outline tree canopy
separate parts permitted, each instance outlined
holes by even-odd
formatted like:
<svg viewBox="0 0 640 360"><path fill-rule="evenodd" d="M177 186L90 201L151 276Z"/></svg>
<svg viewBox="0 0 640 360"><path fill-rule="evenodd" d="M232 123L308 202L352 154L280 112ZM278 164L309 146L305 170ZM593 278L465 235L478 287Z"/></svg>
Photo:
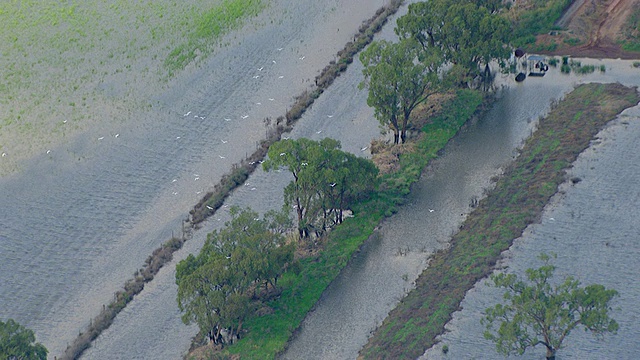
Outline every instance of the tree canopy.
<svg viewBox="0 0 640 360"><path fill-rule="evenodd" d="M423 52L418 52L419 46L415 40L408 38L396 43L392 43L384 40L374 42L360 55L360 59L365 67L363 71L365 79L360 86L369 88L367 104L374 108L376 117L384 128L389 128L393 131L395 144L406 140L406 132L411 113L416 106L425 100L439 89L438 70L442 64L442 58L435 48L426 48Z"/></svg>
<svg viewBox="0 0 640 360"><path fill-rule="evenodd" d="M330 228L343 221L343 211L348 209L354 200L367 194L374 189L378 170L372 162L366 159L359 158L354 155L340 150L340 143L335 140L326 138L318 142L303 138L296 140L282 140L273 144L269 149L268 158L263 164L263 168L267 171L274 169L284 168L292 173L294 178L285 189L284 200L286 207L294 209L297 215L298 230L301 238L307 238L312 232L320 236Z"/></svg>
<svg viewBox="0 0 640 360"><path fill-rule="evenodd" d="M556 266L550 265L548 255L541 255L541 259L545 261L545 265L537 269L526 269L527 282L519 280L516 275L500 273L491 277L496 287L507 288L504 297L508 304L499 304L487 309L483 320L486 324L485 338L495 342L498 352L507 355L514 353L522 355L527 348L542 345L546 346L546 359L555 359L556 352L563 347L563 342L572 330L580 326L598 336L608 332L616 333L619 324L608 316L609 303L618 293L598 284L581 287L580 282L571 277L565 278L563 282L555 286L549 284ZM496 331L493 327L494 323L500 324Z"/></svg>
<svg viewBox="0 0 640 360"><path fill-rule="evenodd" d="M286 242L284 232L292 226L287 214L275 212L268 212L263 219L259 219L258 214L251 210L234 207L230 209L232 220L221 230L210 233L200 253L196 256L190 255L176 266L176 282L178 286L178 294L177 299L180 310L184 312L182 319L186 324L195 323L199 326L201 333L217 344L229 343L241 336L242 325L246 317L251 314L260 299L260 286L264 285L266 291L270 287L277 290L277 280L287 267L292 264L295 244Z"/></svg>
<svg viewBox="0 0 640 360"><path fill-rule="evenodd" d="M9 319L5 322L0 321L0 359L15 360L46 360L48 351L41 343L35 343L35 336L33 331L19 324L12 319Z"/></svg>
<svg viewBox="0 0 640 360"><path fill-rule="evenodd" d="M423 52L432 53L434 47L441 54L443 62L449 63L454 67L448 72L456 76L455 81L459 83L467 82L480 72L480 65L487 64L493 60L501 61L510 57L511 49L507 46L510 41L512 31L510 22L498 14L499 4L495 1L489 0L478 3L474 1L433 0L426 2L421 2L410 4L407 14L398 19L395 31L401 39L414 38L421 46Z"/></svg>

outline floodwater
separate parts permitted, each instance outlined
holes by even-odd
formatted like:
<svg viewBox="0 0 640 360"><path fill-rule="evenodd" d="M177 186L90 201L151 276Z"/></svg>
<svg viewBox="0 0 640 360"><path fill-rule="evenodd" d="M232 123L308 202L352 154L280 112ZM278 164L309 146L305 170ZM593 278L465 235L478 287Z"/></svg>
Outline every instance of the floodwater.
<svg viewBox="0 0 640 360"><path fill-rule="evenodd" d="M328 2L280 0L270 2L270 7L255 23L268 25L248 26L227 36L221 43L231 45L221 48L201 67L189 70L146 99L152 106L129 112L131 120L100 124L22 165L21 171L0 179L0 319L12 318L35 331L37 340L50 349L50 357L58 356L144 262L147 256L173 234L179 234L190 207L245 155L252 152L265 131L263 119L284 114L293 97L311 85L314 77L353 36L360 24L384 4L384 0L351 1L333 0ZM164 270L117 319L111 337L99 337L96 349L88 358L178 358L186 351L194 329L180 325L171 267ZM202 230L178 257L189 251L196 252L207 234ZM132 327L116 328L129 318L140 322ZM254 190L250 195L257 204L262 201L262 192ZM157 309L145 319L140 319L145 307ZM128 340L126 348L113 339L119 336ZM282 194L272 198L281 203ZM372 135L378 132L372 125Z"/></svg>
<svg viewBox="0 0 640 360"><path fill-rule="evenodd" d="M413 284L418 275L427 265L428 255L445 246L468 212L471 199L481 197L485 189L491 186L490 178L500 173L500 168L510 160L516 149L533 130L538 119L547 113L553 100L560 98L578 83L588 81L610 82L619 81L627 85L639 80L630 62L583 60L587 64L606 64L608 71L587 76L562 75L554 68L543 78L529 78L521 84L512 83L509 77L498 80L505 86L493 108L452 142L441 157L430 167L412 190L410 201L380 227L380 237L366 244L362 251L329 287L312 313L307 316L300 331L282 358L289 359L354 359L370 335ZM601 189L591 189L588 179L578 184L580 188L589 189L568 213L586 214L594 198L608 198L610 203L601 205L627 214L613 221L608 217L595 216L585 217L581 226L565 217L564 222L568 237L580 241L586 236L593 237L597 245L581 247L579 243L568 246L562 260L570 273L581 275L586 269L599 275L594 281L601 282L603 278L618 279L617 289L623 289L623 283L631 287L618 305L628 305L619 318L625 321L620 329L633 328L615 340L621 356L581 355L574 358L629 358L629 354L638 353L637 340L640 328L636 323L638 311L631 308L640 290L632 269L638 269L637 250L628 248L638 240L633 238L638 195L633 179L640 174L632 146L636 133L626 137L628 146L602 160L610 167L590 170L599 174ZM479 329L468 324L471 316L477 315L477 307L457 315L452 331L444 340L451 350L447 359L496 358L496 354L477 344L485 342ZM520 251L522 259L514 259L520 269L527 268L522 264L545 249L544 245L536 243ZM485 301L479 307L484 310L486 302L501 298L494 293L477 299L473 295L469 302ZM628 191L617 195L617 187L608 188L610 177L618 177L618 183ZM612 251L624 253L625 262L612 253L610 257L601 257L601 250ZM561 238L554 228L546 232L547 239ZM556 214L553 226L558 226L564 217ZM618 244L612 245L617 237L626 238ZM626 206L619 206L616 201L625 199ZM564 259L569 256L576 258L569 263ZM589 353L595 344L583 348ZM438 357L431 351L426 358ZM629 122L636 120L628 112ZM569 235L571 228L580 230ZM476 331L475 336L470 336L469 331ZM548 249L557 251L554 244ZM599 161L597 152L593 161Z"/></svg>
<svg viewBox="0 0 640 360"><path fill-rule="evenodd" d="M537 257L540 253L557 254L554 264L557 268L554 280L559 281L567 276L574 276L584 285L597 283L619 291L619 297L613 299L611 315L620 325L617 335L605 335L601 340L577 327L565 340L566 347L558 352L557 359L637 359L640 352L640 310L637 305L640 298L640 280L638 276L640 253L639 222L640 200L640 154L637 150L637 140L640 135L640 105L625 111L612 123L600 133L590 148L581 154L568 174L568 178L579 177L582 181L574 185L568 182L561 186L561 193L557 194L546 208L540 224L531 225L505 254L501 264L504 270L524 278L526 268L538 268L542 263ZM469 291L461 305L463 309L455 313L439 343L425 353L424 359L500 359L505 357L496 353L494 344L483 337L484 328L480 323L485 309L502 301L502 290L491 287L489 281L483 279ZM539 346L513 359L542 359L546 350ZM622 83L640 85L640 75L630 71L627 78L618 78ZM442 354L442 347L445 343L449 349L448 355Z"/></svg>

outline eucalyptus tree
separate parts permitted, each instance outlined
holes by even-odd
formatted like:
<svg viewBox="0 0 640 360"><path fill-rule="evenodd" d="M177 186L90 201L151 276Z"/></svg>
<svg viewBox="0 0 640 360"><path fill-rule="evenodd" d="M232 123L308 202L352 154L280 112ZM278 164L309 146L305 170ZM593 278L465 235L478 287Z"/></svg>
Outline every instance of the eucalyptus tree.
<svg viewBox="0 0 640 360"><path fill-rule="evenodd" d="M365 67L363 71L365 79L359 87L369 89L367 104L374 108L374 113L383 128L390 128L394 134L394 144L406 141L406 133L410 120L410 115L417 105L423 102L431 95L439 90L438 70L442 64L442 57L435 47L428 47L421 51L416 41L411 38L406 38L396 43L382 40L371 43L365 51L360 55L360 59Z"/></svg>
<svg viewBox="0 0 640 360"><path fill-rule="evenodd" d="M259 218L257 213L251 210L233 207L229 210L233 220L226 223L223 229L210 233L200 253L196 256L190 255L176 266L176 282L178 286L177 300L180 309L183 313L182 319L186 324L195 323L199 326L201 333L214 343L224 345L241 336L243 322L253 311L260 298L259 293L262 284L267 291L270 287L277 290L277 280L281 275L294 261L293 255L295 244L286 242L284 234L292 225L288 216L275 212L266 213L263 219Z"/></svg>
<svg viewBox="0 0 640 360"><path fill-rule="evenodd" d="M511 38L512 30L510 22L499 13L499 5L494 1L477 2L471 1L431 0L427 2L420 2L409 5L408 13L398 19L395 31L401 39L413 38L420 44L423 52L430 54L434 47L441 54L443 61L453 66L447 73L453 76L457 84L467 84L469 79L479 74L481 65L486 65L494 60L502 62L510 57L511 50L508 45Z"/></svg>
<svg viewBox="0 0 640 360"><path fill-rule="evenodd" d="M343 211L349 208L353 200L373 190L378 171L371 161L360 158L340 150L340 143L335 140L326 138L318 142L303 138L297 140L287 139L274 143L269 149L268 158L263 164L263 168L267 171L284 168L293 174L293 179L286 187L284 193L285 206L294 209L297 215L298 232L301 238L308 238L311 233L320 236L330 228L343 221Z"/></svg>
<svg viewBox="0 0 640 360"><path fill-rule="evenodd" d="M24 327L12 319L8 319L6 322L0 321L0 359L16 360L20 359L29 360L46 360L48 351L41 343L35 343L35 336L33 331Z"/></svg>
<svg viewBox="0 0 640 360"><path fill-rule="evenodd" d="M509 304L499 304L487 309L483 321L486 325L485 338L495 342L498 352L507 355L514 353L522 355L527 348L543 345L546 349L546 358L550 360L555 359L556 352L563 347L563 343L571 331L580 326L598 336L609 332L614 333L618 330L618 323L609 317L610 301L619 293L598 284L581 287L580 282L571 277L567 277L559 285L551 286L550 281L556 268L550 264L548 255L541 255L541 259L545 261L545 265L537 269L526 269L527 281L519 280L516 275L500 273L491 277L495 286L505 288L504 298ZM494 323L500 324L497 330L493 328Z"/></svg>

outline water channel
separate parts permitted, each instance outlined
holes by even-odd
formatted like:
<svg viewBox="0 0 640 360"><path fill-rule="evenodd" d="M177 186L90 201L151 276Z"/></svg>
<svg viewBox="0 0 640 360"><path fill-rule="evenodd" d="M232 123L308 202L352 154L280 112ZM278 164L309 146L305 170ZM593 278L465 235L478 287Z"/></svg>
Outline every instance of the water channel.
<svg viewBox="0 0 640 360"><path fill-rule="evenodd" d="M159 104L151 110L141 110L136 122L105 125L52 150L54 155L35 159L20 173L0 179L0 217L4 223L0 233L0 318L13 318L36 331L37 338L57 356L142 263L148 254L174 232L178 232L188 209L231 165L243 157L263 135L262 117L282 115L291 96L300 92L360 25L354 18L368 18L384 1L368 1L368 6L357 6L348 1L335 1L334 11L311 1L276 1L274 13L286 9L287 18L278 25L246 32L237 46L220 50L206 66L157 96ZM489 181L514 154L514 149L530 134L538 118L548 111L551 101L559 98L580 81L630 81L640 78L627 61L607 61L607 73L579 77L562 75L553 70L543 78L531 78L519 85L508 77L500 80L506 87L491 111L467 129L449 145L444 155L429 168L400 212L381 226L379 240L370 242L324 294L315 311L308 316L284 359L353 359L369 335L412 284L433 251L443 246L464 218L471 197L481 196ZM224 210L205 223L168 266L135 299L83 357L89 359L127 359L180 358L197 329L183 325L175 302L174 263L199 249L209 231L220 227L226 218ZM291 136L318 139L327 136L342 140L344 149L365 156L359 149L380 132L365 101L366 93L357 89L362 69L356 61L303 117ZM290 178L284 173L257 173L226 202L265 211L282 203L282 189ZM621 187L637 175L636 159L615 152L599 163L618 164L621 168L593 168L602 186L617 177ZM639 268L632 251L620 243L625 256L613 264L599 266L603 278L616 278L619 263L628 271ZM591 218L591 224L601 224L606 234L616 238L616 224L631 234L637 228L619 218L618 222ZM598 193L630 204L615 206L632 216L633 192L620 199L611 189ZM474 355L474 349L446 340L452 351ZM269 66L264 81L252 81L258 67ZM194 110L212 121L195 121L182 115ZM391 37L393 24L386 26L381 37ZM592 204L584 201L578 208L583 215ZM620 348L634 336L618 336ZM589 175L580 173L585 179L579 187L587 189ZM640 287L632 284L631 300ZM293 80L281 85L279 75ZM633 120L621 127L637 128ZM531 250L521 257L535 257ZM470 318L464 313L456 318Z"/></svg>
<svg viewBox="0 0 640 360"><path fill-rule="evenodd" d="M544 78L529 78L522 84L511 83L511 77L504 77L497 81L505 86L498 94L499 98L491 110L454 140L443 155L430 167L412 190L410 201L398 213L383 224L380 230L381 237L367 244L350 265L326 291L313 312L306 318L300 331L282 358L289 359L354 359L370 334L412 285L417 276L427 264L428 255L446 245L451 235L464 219L472 198L482 196L484 189L491 187L490 180L514 156L516 149L535 127L537 120L548 112L552 101L559 99L579 82L617 82L637 86L640 80L629 61L600 61L583 59L583 63L606 66L606 72L582 76L566 75L553 68ZM620 237L625 238L619 246L627 262L620 262L614 254L605 259L591 246L585 247L583 257L562 266L581 276L585 267L599 274L599 278L618 278L615 288L629 287L632 276L616 276L638 269L637 259L631 254L637 253L637 239L629 238L638 220L632 219L637 208L638 193L633 180L638 174L637 157L628 155L632 150L634 135L628 135L626 142L629 147L609 156L607 165L625 168L619 172L610 168L600 173L601 185L606 187L606 179L620 173L619 185L630 191L614 198L618 200L626 199L625 205L614 202L605 206L624 212L628 215L613 222L598 216L585 217L583 226L565 220L565 231L579 231L568 236L577 240L597 229L609 239ZM469 325L468 313L462 312L449 337L445 337L450 349L455 348L446 359L493 358L498 356L483 348L476 347L477 342L484 342L481 329ZM640 288L635 281L619 305L627 305L621 314L631 315L623 325L629 330L614 340L622 356L609 357L607 352L584 357L595 346L591 343L576 358L630 358L629 354L637 353L637 344L623 346L624 342L634 342L640 329L632 319L636 319L638 311L631 308ZM585 213L595 194L604 191L606 197L614 197L617 188L599 189L595 186L572 208L572 212ZM538 243L522 250L518 268L525 268L544 248ZM495 293L476 299L472 297L467 301L496 301ZM566 247L566 256L574 256L579 243ZM601 237L594 237L599 246L613 246ZM635 115L630 112L625 114L626 121L637 121L637 109ZM477 331L471 342L466 339L469 331ZM472 314L477 315L478 309L474 307ZM429 352L426 358L432 358L434 353ZM556 225L561 217L555 215ZM632 125L624 125L622 132ZM554 241L557 236L547 236ZM634 243L635 249L627 250Z"/></svg>

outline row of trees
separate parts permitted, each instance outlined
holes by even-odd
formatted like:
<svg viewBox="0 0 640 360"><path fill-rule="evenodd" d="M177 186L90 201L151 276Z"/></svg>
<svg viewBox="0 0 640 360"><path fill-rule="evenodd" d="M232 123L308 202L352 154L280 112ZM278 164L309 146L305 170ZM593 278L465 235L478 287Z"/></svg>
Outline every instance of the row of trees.
<svg viewBox="0 0 640 360"><path fill-rule="evenodd" d="M360 86L369 89L367 104L375 109L375 115L384 129L390 129L394 134L394 144L406 141L406 133L410 120L410 115L417 105L426 100L429 96L450 86L466 86L476 78L488 75L488 64L492 61L504 62L510 55L511 51L508 45L512 30L510 22L498 14L502 2L498 0L473 1L469 0L456 1L452 0L430 0L409 5L408 13L398 19L395 31L399 38L399 42L378 41L373 43L361 54L360 59L365 67L363 71L365 79ZM485 65L485 71L481 71L481 65Z"/></svg>
<svg viewBox="0 0 640 360"><path fill-rule="evenodd" d="M201 333L214 343L221 345L231 343L240 336L244 320L260 306L263 299L273 293L279 291L278 280L286 269L296 265L294 258L295 243L287 241L285 235L292 225L287 212L269 212L261 219L253 210L234 207L229 210L232 218L222 230L210 233L200 253L196 256L190 255L176 266L176 282L178 286L177 300L180 309L183 313L182 319L186 324L195 323L199 326Z"/></svg>
<svg viewBox="0 0 640 360"><path fill-rule="evenodd" d="M268 158L263 164L264 171L283 168L292 173L294 180L285 188L284 201L286 207L294 209L297 216L297 225L300 238L308 238L312 233L319 237L325 234L327 230L343 221L344 213L355 201L370 193L375 188L378 169L371 161L340 150L340 142L334 139L326 138L318 142L303 138L298 140L283 140L273 144L269 149Z"/></svg>
<svg viewBox="0 0 640 360"><path fill-rule="evenodd" d="M345 210L349 209L355 200L367 194L375 187L378 170L372 162L342 151L338 141L327 138L318 142L307 139L279 141L270 147L268 160L263 163L265 171L283 168L291 172L294 178L285 189L283 210L279 211L270 211L261 219L255 211L234 207L230 209L231 219L222 230L210 233L204 246L198 256L190 255L176 266L176 281L178 288L177 300L180 310L184 313L182 319L186 324L195 323L199 326L201 334L215 344L222 345L231 343L241 336L243 321L261 307L265 298L279 293L278 278L288 269L296 269L298 264L294 259L296 236L288 236L294 226L289 214L293 209L297 215L297 231L300 238L307 238L312 234L322 236L332 227L342 222Z"/></svg>

